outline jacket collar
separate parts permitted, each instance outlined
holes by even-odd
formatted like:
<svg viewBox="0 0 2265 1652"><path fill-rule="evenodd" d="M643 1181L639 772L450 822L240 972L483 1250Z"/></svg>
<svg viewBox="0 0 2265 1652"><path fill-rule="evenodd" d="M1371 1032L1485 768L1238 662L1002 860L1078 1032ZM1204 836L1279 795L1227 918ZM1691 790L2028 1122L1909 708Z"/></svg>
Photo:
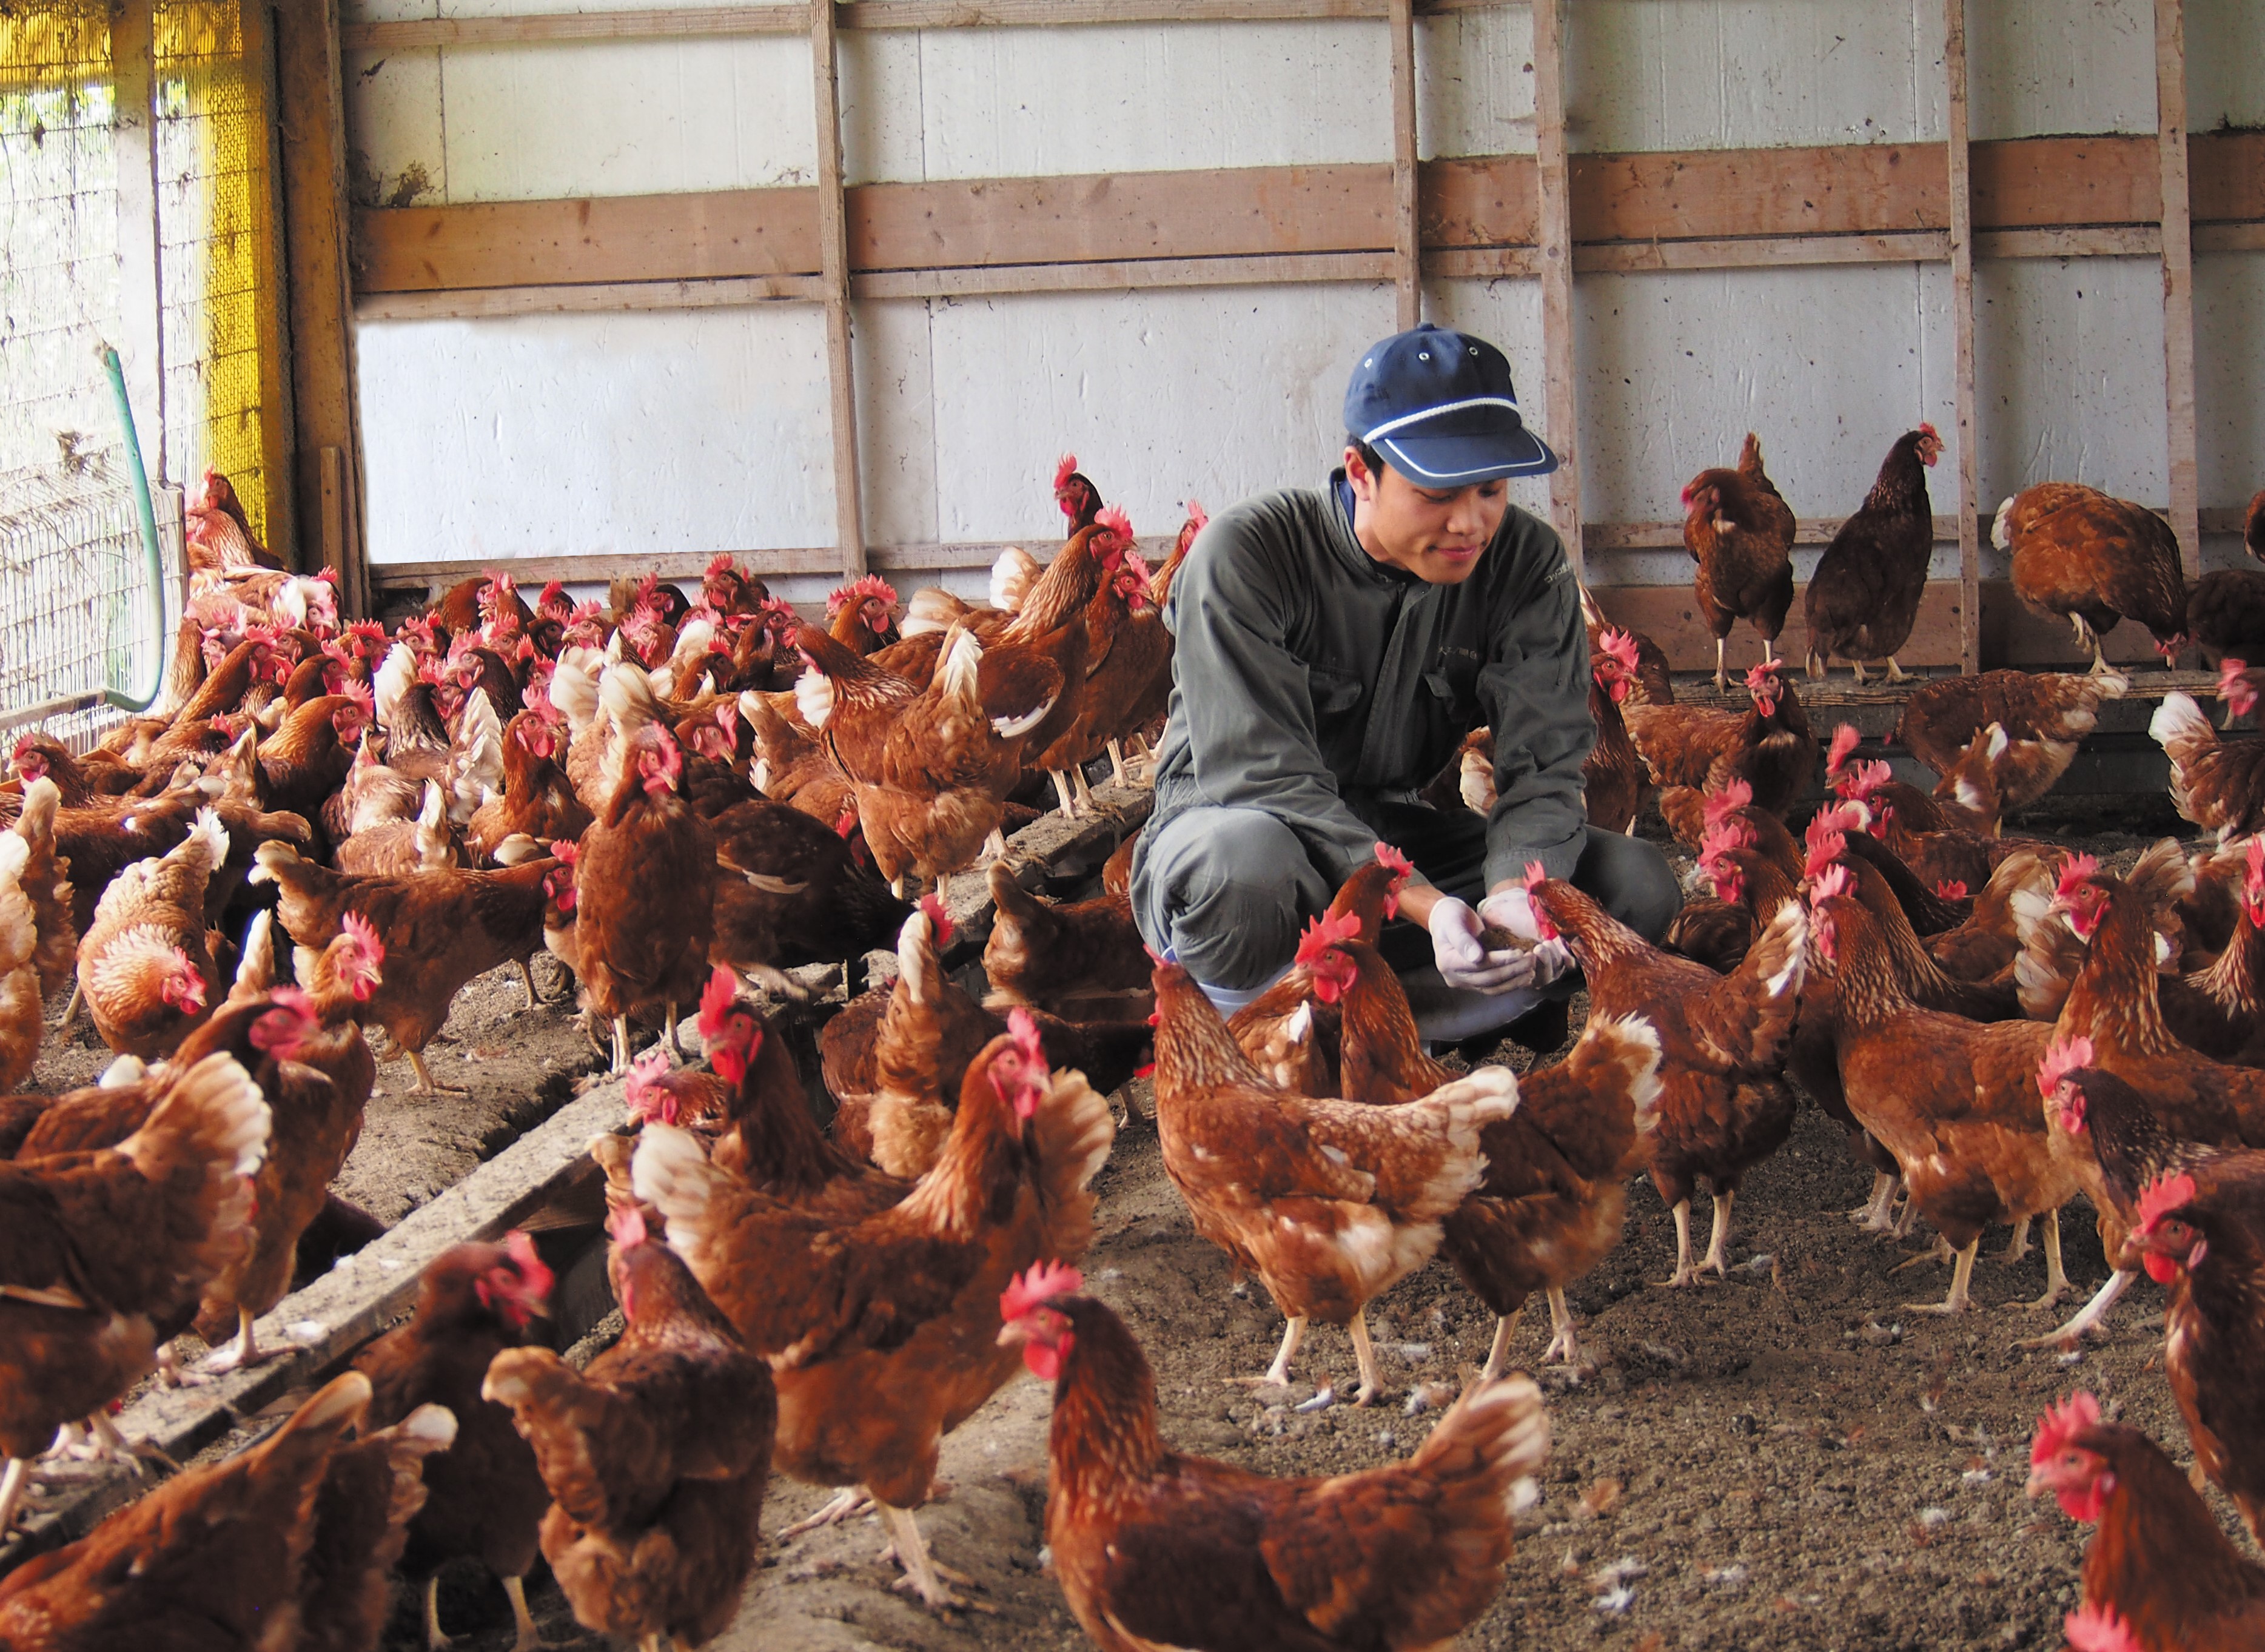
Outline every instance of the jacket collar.
<svg viewBox="0 0 2265 1652"><path fill-rule="evenodd" d="M1333 550L1351 571L1366 582L1387 589L1401 588L1424 584L1417 576L1373 558L1358 542L1353 528L1354 499L1343 466L1332 470L1329 491L1336 508L1327 513L1331 529L1327 536Z"/></svg>

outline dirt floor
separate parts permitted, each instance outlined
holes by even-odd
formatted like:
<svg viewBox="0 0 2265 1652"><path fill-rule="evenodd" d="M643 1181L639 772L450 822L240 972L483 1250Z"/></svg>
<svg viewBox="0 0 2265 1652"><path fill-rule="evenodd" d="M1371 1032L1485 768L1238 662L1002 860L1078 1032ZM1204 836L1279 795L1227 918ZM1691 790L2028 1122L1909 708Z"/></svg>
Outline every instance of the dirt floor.
<svg viewBox="0 0 2265 1652"><path fill-rule="evenodd" d="M1943 1294L1948 1270L1928 1261L1890 1274L1927 1247L1860 1236L1846 1219L1871 1186L1831 1123L1807 1109L1788 1146L1751 1175L1738 1204L1730 1282L1670 1292L1673 1226L1648 1182L1632 1187L1625 1243L1571 1294L1584 1350L1579 1369L1541 1372L1555 1437L1541 1503L1525 1517L1502 1597L1462 1642L1475 1648L1782 1648L1804 1652L2059 1646L2087 1534L2050 1504L2023 1496L2030 1433L2043 1408L2082 1386L2189 1462L2191 1454L2159 1370L2161 1292L2144 1280L2125 1296L2108 1337L2072 1355L2014 1345L2064 1318L2108 1273L2087 1209L2072 1206L2065 1230L2068 1270L2079 1292L2050 1316L2017 1305L2043 1291L2040 1252L2008 1267L1998 1229L1975 1276L1979 1312L1948 1321L1910 1307ZM1231 1289L1226 1257L1198 1237L1164 1175L1143 1085L1133 1087L1132 1113L1099 1179L1100 1234L1084 1264L1090 1288L1125 1315L1158 1372L1162 1432L1172 1444L1275 1475L1330 1474L1404 1458L1429 1431L1441 1398L1485 1357L1493 1322L1441 1262L1400 1284L1370 1310L1393 1391L1373 1408L1310 1404L1318 1388L1353 1375L1344 1335L1317 1329L1286 1393L1231 1384L1268 1365L1283 1324L1259 1285ZM871 1518L768 1546L725 1652L1075 1647L1085 1642L1045 1570L1043 1529L1048 1391L1021 1378L944 1444L942 1473L950 1494L920 1515L937 1558L974 1576L983 1611L940 1619L897 1594ZM512 1642L502 1593L474 1567L444 1580L442 1617L473 1652L499 1652ZM598 1649L547 1580L530 1592L547 1637L559 1647ZM764 1523L773 1532L819 1507L827 1491L775 1480ZM2151 838L2109 831L2083 840L2105 860L2128 859ZM1518 1357L1538 1360L1548 1331L1538 1300L1515 1343ZM421 1646L413 1610L404 1602L390 1647ZM2245 1550L2229 1507L2210 1495Z"/></svg>
<svg viewBox="0 0 2265 1652"><path fill-rule="evenodd" d="M2119 1306L2109 1336L2073 1356L2013 1346L2058 1320L2009 1304L2042 1291L2040 1255L2007 1267L1999 1229L1975 1277L1979 1313L1946 1321L1906 1306L1942 1294L1948 1270L1930 1263L1889 1272L1926 1246L1860 1236L1846 1219L1871 1185L1828 1121L1807 1110L1788 1147L1752 1173L1739 1201L1729 1283L1670 1292L1673 1226L1648 1182L1632 1186L1625 1243L1570 1295L1582 1329L1583 1365L1541 1372L1555 1437L1540 1503L1525 1517L1504 1592L1465 1646L1869 1649L2057 1647L2060 1616L2073 1605L2085 1531L2021 1491L2031 1428L2046 1404L2086 1386L2187 1461L2191 1455L2159 1371L2161 1292L2143 1280ZM1353 1375L1349 1340L1326 1328L1310 1336L1288 1392L1230 1384L1266 1367L1282 1325L1261 1286L1231 1287L1226 1258L1197 1236L1164 1174L1142 1084L1099 1181L1099 1238L1084 1263L1090 1288L1125 1314L1157 1367L1164 1435L1173 1445L1278 1475L1336 1474L1404 1458L1429 1431L1440 1401L1485 1357L1493 1322L1438 1262L1371 1306L1393 1392L1373 1407L1308 1406L1321 1386ZM872 1519L770 1545L724 1652L1073 1647L1085 1643L1044 1565L1045 1389L1018 1379L943 1445L944 1497L920 1515L937 1558L975 1576L983 1612L938 1618L895 1592ZM536 960L545 1006L525 1015L516 972L497 972L469 987L427 1056L436 1075L468 1095L408 1095L406 1063L382 1065L362 1138L336 1190L392 1223L549 1115L599 1063L572 1017L556 965ZM441 1616L467 1652L499 1652L513 1642L503 1593L474 1565L445 1576ZM52 1039L33 1081L49 1090L92 1081L108 1059L83 1022L72 1039ZM591 1652L611 1643L578 1628L555 1584L538 1577L529 1597L550 1642ZM2081 1205L2065 1226L2070 1275L2087 1292L2108 1271ZM827 1491L775 1481L764 1517L771 1532L816 1509ZM2083 821L2085 845L2112 862L2152 841L2151 818L2135 836ZM388 1652L424 1646L416 1605L403 1590ZM1549 1333L1538 1300L1516 1341L1517 1357L1536 1361Z"/></svg>

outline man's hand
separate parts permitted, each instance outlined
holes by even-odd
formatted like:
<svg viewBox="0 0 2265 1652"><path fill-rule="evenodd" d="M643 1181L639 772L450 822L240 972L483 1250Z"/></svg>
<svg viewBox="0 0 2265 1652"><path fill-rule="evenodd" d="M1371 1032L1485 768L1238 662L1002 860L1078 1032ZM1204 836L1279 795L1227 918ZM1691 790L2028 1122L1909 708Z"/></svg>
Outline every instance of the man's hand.
<svg viewBox="0 0 2265 1652"><path fill-rule="evenodd" d="M1483 925L1497 928L1522 940L1537 942L1531 955L1535 967L1531 985L1538 988L1550 985L1572 966L1571 956L1563 940L1555 935L1540 941L1541 927L1526 889L1519 884L1489 893L1477 907L1477 915Z"/></svg>
<svg viewBox="0 0 2265 1652"><path fill-rule="evenodd" d="M1432 906L1428 921L1437 966L1449 986L1493 994L1535 986L1562 972L1562 964L1547 977L1537 978L1535 967L1542 949L1529 951L1514 949L1489 951L1482 942L1481 915L1460 899L1441 896Z"/></svg>

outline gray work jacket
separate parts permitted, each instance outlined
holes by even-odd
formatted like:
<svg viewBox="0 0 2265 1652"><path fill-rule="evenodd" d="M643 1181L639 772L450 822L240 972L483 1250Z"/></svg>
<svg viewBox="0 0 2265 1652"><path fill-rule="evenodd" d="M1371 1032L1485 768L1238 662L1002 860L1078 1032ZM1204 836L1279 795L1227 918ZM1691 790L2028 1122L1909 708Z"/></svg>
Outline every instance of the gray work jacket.
<svg viewBox="0 0 2265 1652"><path fill-rule="evenodd" d="M1154 824L1202 805L1261 809L1289 826L1333 884L1373 857L1373 803L1403 802L1438 775L1473 727L1494 729L1497 803L1488 820L1485 877L1490 887L1539 860L1553 877L1569 877L1584 841L1583 766L1596 737L1587 702L1590 668L1578 587L1557 534L1513 505L1468 580L1455 586L1431 585L1372 558L1359 544L1331 488L1286 490L1247 499L1214 518L1195 542L1172 586L1163 618L1176 637L1173 689L1155 784Z"/></svg>

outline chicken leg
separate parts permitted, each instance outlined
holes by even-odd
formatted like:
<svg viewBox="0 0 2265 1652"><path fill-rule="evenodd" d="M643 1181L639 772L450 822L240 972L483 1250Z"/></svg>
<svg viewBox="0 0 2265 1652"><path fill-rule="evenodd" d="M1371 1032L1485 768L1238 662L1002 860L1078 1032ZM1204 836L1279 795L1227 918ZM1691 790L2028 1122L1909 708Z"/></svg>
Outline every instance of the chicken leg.
<svg viewBox="0 0 2265 1652"><path fill-rule="evenodd" d="M2047 1278L2044 1294L2036 1299L2019 1305L2032 1310L2043 1310L2054 1306L2071 1288L2063 1267L2059 1213L2057 1207L2045 1213L2042 1241L2047 1265Z"/></svg>
<svg viewBox="0 0 2265 1652"><path fill-rule="evenodd" d="M628 1048L630 1041L628 1020L626 1015L614 1017L613 1030L613 1048L611 1073L617 1075L626 1071L629 1066Z"/></svg>
<svg viewBox="0 0 2265 1652"><path fill-rule="evenodd" d="M1559 1362L1569 1366L1579 1364L1579 1351L1573 1317L1562 1287L1554 1285L1548 1288L1547 1295L1552 1315L1553 1338L1541 1357L1543 1365Z"/></svg>
<svg viewBox="0 0 2265 1652"><path fill-rule="evenodd" d="M850 1487L843 1489L814 1513L783 1529L776 1534L776 1541L782 1543L806 1532L857 1517L874 1510L875 1503L861 1487Z"/></svg>
<svg viewBox="0 0 2265 1652"><path fill-rule="evenodd" d="M278 1356L284 1350L273 1348L263 1350L259 1348L255 1328L255 1315L247 1308L238 1306L239 1329L237 1336L229 1348L214 1352L201 1364L203 1372L215 1374L238 1370L248 1370Z"/></svg>
<svg viewBox="0 0 2265 1652"><path fill-rule="evenodd" d="M502 1584L513 1609L516 1634L512 1652L538 1652L546 1644L526 1602L523 1577L507 1576L502 1579Z"/></svg>
<svg viewBox="0 0 2265 1652"><path fill-rule="evenodd" d="M2016 1345L2024 1348L2072 1347L2080 1337L2102 1327L2112 1306L2137 1276L2135 1271L2120 1270L2113 1273L2082 1310L2064 1325L2042 1336L2022 1340Z"/></svg>
<svg viewBox="0 0 2265 1652"><path fill-rule="evenodd" d="M518 961L518 966L521 974L525 991L524 1010L531 1011L536 1008L539 1001L535 982L531 974L531 960L523 958Z"/></svg>
<svg viewBox="0 0 2265 1652"><path fill-rule="evenodd" d="M1111 738L1106 741L1106 749L1112 765L1112 782L1119 788L1128 787L1131 783L1121 739Z"/></svg>
<svg viewBox="0 0 2265 1652"><path fill-rule="evenodd" d="M0 1537L4 1537L27 1490L31 1466L29 1459L12 1457L7 1459L4 1471L0 1471Z"/></svg>
<svg viewBox="0 0 2265 1652"><path fill-rule="evenodd" d="M1076 819L1078 811L1067 773L1062 770L1052 770L1048 773L1057 791L1061 814L1067 819Z"/></svg>
<svg viewBox="0 0 2265 1652"><path fill-rule="evenodd" d="M1728 688L1726 657L1726 637L1718 637L1716 640L1717 666L1713 678L1717 694L1727 693Z"/></svg>
<svg viewBox="0 0 2265 1652"><path fill-rule="evenodd" d="M1861 687L1867 681L1861 659L1851 659L1854 682Z"/></svg>
<svg viewBox="0 0 2265 1652"><path fill-rule="evenodd" d="M2091 674L2107 674L2109 669L2105 661L2102 644L2081 613L2072 613L2069 616L2079 645L2089 647L2094 656L2089 670Z"/></svg>
<svg viewBox="0 0 2265 1652"><path fill-rule="evenodd" d="M915 1592L928 1607L937 1611L975 1610L989 1612L994 1610L955 1594L945 1585L945 1576L965 1586L972 1586L973 1579L939 1566L929 1554L912 1511L876 1501L883 1525L892 1536L891 1551L907 1576L892 1587Z"/></svg>
<svg viewBox="0 0 2265 1652"><path fill-rule="evenodd" d="M415 1081L411 1087L411 1093L467 1094L466 1087L442 1085L434 1080L426 1066L421 1051L404 1051L415 1073Z"/></svg>
<svg viewBox="0 0 2265 1652"><path fill-rule="evenodd" d="M1897 1175L1876 1170L1872 1195L1867 1204L1847 1213L1849 1219L1863 1231L1877 1234L1891 1232L1894 1225L1892 1216L1895 1191L1901 1183Z"/></svg>
<svg viewBox="0 0 2265 1652"><path fill-rule="evenodd" d="M1978 1234L1975 1240L1956 1253L1952 1283L1948 1296L1941 1303L1907 1303L1903 1306L1912 1312L1948 1316L1966 1313L1971 1306L1970 1288L1972 1271L1978 1252L1980 1239Z"/></svg>
<svg viewBox="0 0 2265 1652"><path fill-rule="evenodd" d="M1511 1340L1523 1315L1525 1305L1522 1301L1515 1310L1498 1318L1497 1331L1486 1361L1478 1378L1480 1386L1490 1381L1501 1374L1506 1364Z"/></svg>
<svg viewBox="0 0 2265 1652"><path fill-rule="evenodd" d="M1672 1214L1677 1232L1678 1258L1675 1271L1669 1280L1662 1283L1665 1288L1681 1288L1700 1284L1701 1269L1693 1264L1690 1234L1690 1199L1686 1197L1672 1206Z"/></svg>
<svg viewBox="0 0 2265 1652"><path fill-rule="evenodd" d="M1258 1377L1230 1379L1234 1382L1253 1386L1286 1386L1292 1361L1302 1341L1307 1324L1307 1319L1301 1315L1289 1317L1283 1339L1273 1363L1266 1372Z"/></svg>
<svg viewBox="0 0 2265 1652"><path fill-rule="evenodd" d="M1731 1226L1731 1213L1737 1190L1716 1190L1713 1195L1713 1222L1709 1246L1706 1255L1698 1265L1701 1271L1712 1267L1719 1278L1727 1279L1727 1244Z"/></svg>
<svg viewBox="0 0 2265 1652"><path fill-rule="evenodd" d="M2003 1259L2007 1265L2016 1264L2024 1258L2028 1249L2028 1238L2032 1219L2024 1216L2014 1222L2012 1236Z"/></svg>
<svg viewBox="0 0 2265 1652"><path fill-rule="evenodd" d="M1360 1382L1353 1403L1358 1407L1367 1406L1383 1392L1377 1359L1366 1321L1365 1306L1356 1310L1349 1327L1354 1346Z"/></svg>

